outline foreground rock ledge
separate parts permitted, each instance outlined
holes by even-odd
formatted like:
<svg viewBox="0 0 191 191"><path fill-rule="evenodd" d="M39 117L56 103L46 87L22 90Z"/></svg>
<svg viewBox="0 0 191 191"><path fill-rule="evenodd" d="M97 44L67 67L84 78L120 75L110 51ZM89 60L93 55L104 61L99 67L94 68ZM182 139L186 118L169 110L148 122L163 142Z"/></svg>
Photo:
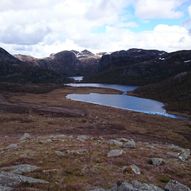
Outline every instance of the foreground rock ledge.
<svg viewBox="0 0 191 191"><path fill-rule="evenodd" d="M119 182L110 189L96 188L89 190L90 191L191 191L191 189L188 187L182 184L177 181L173 180L170 180L167 185L166 185L164 189L161 188L152 184L140 183L142 182L136 181L131 182L133 183L125 182Z"/></svg>

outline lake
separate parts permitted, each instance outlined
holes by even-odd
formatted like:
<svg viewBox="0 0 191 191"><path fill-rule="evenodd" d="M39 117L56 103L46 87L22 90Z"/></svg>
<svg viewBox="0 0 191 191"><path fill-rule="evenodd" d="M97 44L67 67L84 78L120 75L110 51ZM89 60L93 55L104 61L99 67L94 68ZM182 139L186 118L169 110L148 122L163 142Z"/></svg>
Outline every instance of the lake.
<svg viewBox="0 0 191 191"><path fill-rule="evenodd" d="M65 98L70 99L76 101L80 101L95 104L112 107L121 109L134 111L139 112L156 115L159 115L172 118L177 118L177 116L172 114L167 113L167 112L164 108L164 104L161 102L151 99L142 98L134 96L130 96L125 93L127 93L136 89L138 87L134 86L130 86L111 84L90 83L71 83L66 85L76 87L83 87L102 88L106 88L118 90L122 92L121 94L102 94L98 93L80 94L68 94Z"/></svg>

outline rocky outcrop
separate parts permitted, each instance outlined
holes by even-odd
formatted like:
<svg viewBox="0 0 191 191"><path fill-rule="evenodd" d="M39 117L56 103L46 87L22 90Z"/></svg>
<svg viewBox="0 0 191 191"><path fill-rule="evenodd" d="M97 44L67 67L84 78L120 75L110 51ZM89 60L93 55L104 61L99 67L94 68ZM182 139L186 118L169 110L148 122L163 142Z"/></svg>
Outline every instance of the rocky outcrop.
<svg viewBox="0 0 191 191"><path fill-rule="evenodd" d="M27 173L29 173L39 169L39 167L33 165L25 164L19 164L21 165L10 166L1 168L0 171L0 190L3 191L9 191L14 190L15 187L22 183L35 184L48 184L48 182L44 180L40 179L38 179L22 175L22 174Z"/></svg>
<svg viewBox="0 0 191 191"><path fill-rule="evenodd" d="M184 185L179 182L174 180L170 180L166 186L165 187L165 191L191 191L191 189L185 185Z"/></svg>
<svg viewBox="0 0 191 191"><path fill-rule="evenodd" d="M106 190L101 188L98 188L90 190L91 191L165 191L159 187L156 186L151 184L142 183L138 181L133 181L132 183L126 182L119 182L114 186L110 189Z"/></svg>
<svg viewBox="0 0 191 191"><path fill-rule="evenodd" d="M102 188L97 188L89 190L92 191L190 191L190 188L176 181L172 180L165 186L165 189L163 189L157 186L152 184L142 183L138 181L132 181L131 183L127 182L119 182L110 189L106 189L106 190Z"/></svg>

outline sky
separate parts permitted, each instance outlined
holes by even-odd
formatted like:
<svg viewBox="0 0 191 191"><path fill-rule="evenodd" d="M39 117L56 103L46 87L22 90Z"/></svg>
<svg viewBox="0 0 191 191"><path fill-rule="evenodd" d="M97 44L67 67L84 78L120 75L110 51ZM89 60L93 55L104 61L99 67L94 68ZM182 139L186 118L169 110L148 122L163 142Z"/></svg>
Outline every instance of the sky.
<svg viewBox="0 0 191 191"><path fill-rule="evenodd" d="M163 50L170 52L185 49L191 49L191 0L0 0L0 46L13 54L22 54L31 55L37 57L45 57L53 53L65 50L80 50L87 49L94 52L109 52L119 50L126 50L132 48L154 49Z"/></svg>

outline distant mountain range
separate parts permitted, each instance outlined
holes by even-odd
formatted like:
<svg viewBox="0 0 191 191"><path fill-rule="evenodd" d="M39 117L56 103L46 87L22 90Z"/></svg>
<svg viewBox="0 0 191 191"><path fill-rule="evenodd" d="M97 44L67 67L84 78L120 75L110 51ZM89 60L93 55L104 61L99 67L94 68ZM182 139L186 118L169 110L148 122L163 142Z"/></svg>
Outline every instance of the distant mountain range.
<svg viewBox="0 0 191 191"><path fill-rule="evenodd" d="M142 86L135 91L135 94L160 100L167 102L170 109L174 111L183 111L187 113L191 113L191 50L185 50L168 53L164 51L136 49L123 50L110 53L104 53L94 54L88 50L84 50L80 52L75 50L68 51L64 51L54 54L52 54L48 57L40 59L24 55L12 55L0 47L0 82L10 82L25 83L29 82L36 83L62 83L70 81L69 80L68 76L83 75L85 83L86 82L113 83L131 85L137 85Z"/></svg>

